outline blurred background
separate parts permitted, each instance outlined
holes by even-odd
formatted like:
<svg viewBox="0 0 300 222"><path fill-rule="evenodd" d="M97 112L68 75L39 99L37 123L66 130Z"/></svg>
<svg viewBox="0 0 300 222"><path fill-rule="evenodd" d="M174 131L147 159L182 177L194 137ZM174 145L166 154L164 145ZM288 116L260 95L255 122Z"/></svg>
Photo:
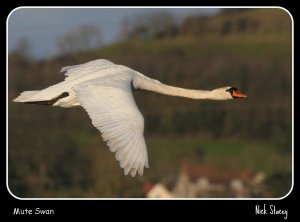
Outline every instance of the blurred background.
<svg viewBox="0 0 300 222"><path fill-rule="evenodd" d="M10 190L18 197L88 197L93 198L122 197L281 197L288 193L292 184L292 22L287 12L278 8L231 8L220 9L216 8L125 8L121 9L98 8L88 9L46 8L19 8L9 16L8 24L8 181ZM68 109L13 103L12 99L25 90L39 90L62 81L64 77L59 71L61 67L84 63L101 57L132 68L150 77L171 85L189 88L208 90L228 85L234 86L249 96L248 100L217 101L200 101L171 97L145 92L135 92L134 97L145 119L145 137L148 149L150 169L146 169L143 176L134 178L124 175L113 154L108 149L97 130L92 125L87 113L81 108Z"/></svg>

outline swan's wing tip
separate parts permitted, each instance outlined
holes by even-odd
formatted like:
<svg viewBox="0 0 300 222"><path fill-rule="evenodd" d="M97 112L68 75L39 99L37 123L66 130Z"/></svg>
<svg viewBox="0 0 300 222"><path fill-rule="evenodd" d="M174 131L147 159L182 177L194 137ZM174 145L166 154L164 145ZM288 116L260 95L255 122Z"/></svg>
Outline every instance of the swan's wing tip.
<svg viewBox="0 0 300 222"><path fill-rule="evenodd" d="M124 174L125 176L129 174L133 177L135 177L138 173L138 175L143 176L144 168L144 166L138 168L130 167L125 167L124 170Z"/></svg>

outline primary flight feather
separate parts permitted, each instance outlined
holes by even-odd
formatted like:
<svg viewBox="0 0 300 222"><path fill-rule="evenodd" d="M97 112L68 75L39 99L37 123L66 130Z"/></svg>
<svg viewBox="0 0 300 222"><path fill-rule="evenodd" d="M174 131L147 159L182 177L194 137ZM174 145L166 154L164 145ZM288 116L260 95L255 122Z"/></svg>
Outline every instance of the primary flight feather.
<svg viewBox="0 0 300 222"><path fill-rule="evenodd" d="M66 108L81 106L86 110L92 121L92 124L100 131L111 152L115 152L115 156L124 172L125 176L129 173L134 177L138 171L139 175L143 175L144 167L149 168L147 149L143 134L144 130L144 119L136 104L132 94L132 89L137 90L145 90L172 96L178 96L195 99L220 100L225 100L237 98L247 98L247 96L237 91L236 87L223 87L211 91L186 89L166 85L156 80L150 78L132 69L125 66L115 64L107 60L101 59L78 65L64 67L60 71L65 73L66 79L59 83L42 90L32 91L25 91L12 101L25 103L58 106Z"/></svg>

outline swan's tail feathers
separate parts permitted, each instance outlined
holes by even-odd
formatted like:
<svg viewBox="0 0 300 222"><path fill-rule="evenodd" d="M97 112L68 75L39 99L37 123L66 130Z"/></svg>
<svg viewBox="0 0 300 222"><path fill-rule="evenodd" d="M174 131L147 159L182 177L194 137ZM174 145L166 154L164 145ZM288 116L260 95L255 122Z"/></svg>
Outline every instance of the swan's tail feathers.
<svg viewBox="0 0 300 222"><path fill-rule="evenodd" d="M45 105L49 105L50 106L57 102L59 100L65 97L69 96L69 94L68 92L64 92L58 96L53 98L49 100L39 99L36 98L36 94L41 91L25 91L19 95L19 96L12 101L17 102L19 102L31 104Z"/></svg>
<svg viewBox="0 0 300 222"><path fill-rule="evenodd" d="M38 90L34 91L25 91L21 93L18 97L13 100L15 102L24 102L22 103L26 102L31 101L31 100L33 96L34 95L40 91Z"/></svg>

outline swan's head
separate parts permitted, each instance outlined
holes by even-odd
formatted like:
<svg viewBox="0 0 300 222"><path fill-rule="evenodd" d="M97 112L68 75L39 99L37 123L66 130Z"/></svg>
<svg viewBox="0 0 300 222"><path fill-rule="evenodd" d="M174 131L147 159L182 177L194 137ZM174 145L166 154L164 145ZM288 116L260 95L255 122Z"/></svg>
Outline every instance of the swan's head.
<svg viewBox="0 0 300 222"><path fill-rule="evenodd" d="M228 87L224 87L218 88L216 89L211 91L212 95L212 99L217 100L221 100L238 99L246 99L248 96L238 91L237 88L229 86Z"/></svg>

